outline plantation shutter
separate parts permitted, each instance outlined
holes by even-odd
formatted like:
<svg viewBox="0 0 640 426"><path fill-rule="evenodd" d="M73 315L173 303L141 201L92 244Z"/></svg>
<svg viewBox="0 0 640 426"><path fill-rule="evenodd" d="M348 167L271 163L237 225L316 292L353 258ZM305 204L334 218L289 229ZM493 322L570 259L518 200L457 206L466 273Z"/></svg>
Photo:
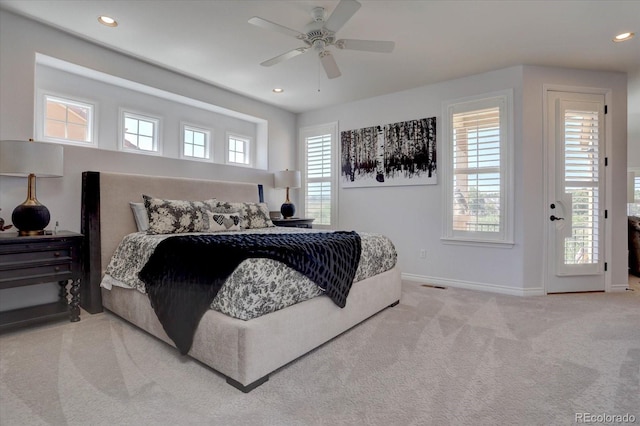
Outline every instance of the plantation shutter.
<svg viewBox="0 0 640 426"><path fill-rule="evenodd" d="M500 106L456 113L452 115L453 133L453 196L451 200L453 216L453 231L460 231L484 233L502 233L503 183L501 168L501 147Z"/></svg>
<svg viewBox="0 0 640 426"><path fill-rule="evenodd" d="M564 144L563 148L564 184L563 192L571 201L571 234L564 239L564 265L581 264L597 264L599 260L599 196L600 181L599 118L599 111L593 110L566 108L564 112Z"/></svg>
<svg viewBox="0 0 640 426"><path fill-rule="evenodd" d="M331 150L332 146L332 134L324 134L306 138L306 189L305 216L308 218L315 218L314 225L331 225L332 193L332 154Z"/></svg>

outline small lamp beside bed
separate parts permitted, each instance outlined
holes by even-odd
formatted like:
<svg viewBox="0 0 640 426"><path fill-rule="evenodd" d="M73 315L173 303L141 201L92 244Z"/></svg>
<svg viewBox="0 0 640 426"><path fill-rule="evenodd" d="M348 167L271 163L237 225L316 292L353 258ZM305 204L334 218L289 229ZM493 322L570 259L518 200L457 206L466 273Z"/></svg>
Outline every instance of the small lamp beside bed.
<svg viewBox="0 0 640 426"><path fill-rule="evenodd" d="M288 170L276 172L274 175L275 185L276 188L286 188L286 200L282 205L280 211L284 219L293 217L295 213L295 207L293 203L291 203L289 196L289 188L299 188L301 185L301 175L300 171L292 171Z"/></svg>
<svg viewBox="0 0 640 426"><path fill-rule="evenodd" d="M40 203L36 197L36 177L63 177L63 147L59 145L32 141L4 140L0 142L0 175L28 178L27 197L25 201L14 209L12 216L13 225L18 229L20 236L29 235L44 235L44 229L50 222L50 213L46 206Z"/></svg>

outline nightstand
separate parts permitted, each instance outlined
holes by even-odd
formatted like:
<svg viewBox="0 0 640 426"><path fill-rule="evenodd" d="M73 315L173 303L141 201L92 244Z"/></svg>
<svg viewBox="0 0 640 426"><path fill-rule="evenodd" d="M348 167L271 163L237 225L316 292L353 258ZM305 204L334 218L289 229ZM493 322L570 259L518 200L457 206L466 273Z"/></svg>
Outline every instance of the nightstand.
<svg viewBox="0 0 640 426"><path fill-rule="evenodd" d="M0 289L4 289L53 282L58 282L60 286L59 300L55 302L0 312L0 331L11 328L15 328L42 321L68 317L72 323L80 320L79 296L82 273L81 250L83 239L81 234L65 231L60 231L53 235L18 236L16 232L0 232ZM66 286L71 283L69 300Z"/></svg>
<svg viewBox="0 0 640 426"><path fill-rule="evenodd" d="M312 222L316 219L312 218L290 218L286 219L272 219L273 224L277 226L288 227L308 228L312 228Z"/></svg>

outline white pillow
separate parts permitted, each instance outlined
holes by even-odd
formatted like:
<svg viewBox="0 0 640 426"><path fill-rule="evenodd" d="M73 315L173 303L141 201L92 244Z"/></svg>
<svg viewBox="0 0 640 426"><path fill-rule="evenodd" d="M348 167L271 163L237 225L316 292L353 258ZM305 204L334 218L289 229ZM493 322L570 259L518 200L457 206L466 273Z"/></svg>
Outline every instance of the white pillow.
<svg viewBox="0 0 640 426"><path fill-rule="evenodd" d="M148 215L144 203L140 203L130 202L130 206L132 210L136 224L138 232L145 232L149 229L149 224Z"/></svg>
<svg viewBox="0 0 640 426"><path fill-rule="evenodd" d="M235 202L217 201L217 206L213 210L227 213L236 212L240 214L242 220L241 223L242 229L252 229L270 227L275 227L270 218L267 203L239 202Z"/></svg>
<svg viewBox="0 0 640 426"><path fill-rule="evenodd" d="M239 213L220 213L208 211L206 213L208 217L209 225L209 232L237 231L242 230L241 224L243 219Z"/></svg>

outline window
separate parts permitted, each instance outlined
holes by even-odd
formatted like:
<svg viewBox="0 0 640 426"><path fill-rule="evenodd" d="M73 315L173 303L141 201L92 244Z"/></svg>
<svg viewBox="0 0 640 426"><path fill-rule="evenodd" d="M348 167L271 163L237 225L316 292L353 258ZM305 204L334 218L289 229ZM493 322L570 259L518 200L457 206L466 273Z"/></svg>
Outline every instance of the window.
<svg viewBox="0 0 640 426"><path fill-rule="evenodd" d="M636 172L630 172L633 176L630 184L632 185L628 199L628 216L640 216L640 173Z"/></svg>
<svg viewBox="0 0 640 426"><path fill-rule="evenodd" d="M227 162L232 164L247 165L251 165L251 158L250 154L251 148L251 139L247 137L229 134L227 136Z"/></svg>
<svg viewBox="0 0 640 426"><path fill-rule="evenodd" d="M210 159L210 131L182 123L182 155L184 158L203 159Z"/></svg>
<svg viewBox="0 0 640 426"><path fill-rule="evenodd" d="M445 104L445 142L448 146L445 150L444 185L444 239L452 241L488 243L504 243L513 244L513 205L512 114L512 92L508 91L485 97Z"/></svg>
<svg viewBox="0 0 640 426"><path fill-rule="evenodd" d="M125 111L122 111L122 118L123 122L121 146L123 150L128 151L160 154L159 137L159 133L160 119L142 115Z"/></svg>
<svg viewBox="0 0 640 426"><path fill-rule="evenodd" d="M301 129L301 138L304 142L304 158L303 162L305 170L303 174L304 178L304 214L306 218L315 218L314 226L325 227L336 227L337 205L337 187L333 164L336 153L335 144L337 137L337 123L310 128Z"/></svg>
<svg viewBox="0 0 640 426"><path fill-rule="evenodd" d="M43 139L59 142L67 141L71 142L93 144L93 123L94 109L93 105L87 103L61 97L44 94L43 135Z"/></svg>

